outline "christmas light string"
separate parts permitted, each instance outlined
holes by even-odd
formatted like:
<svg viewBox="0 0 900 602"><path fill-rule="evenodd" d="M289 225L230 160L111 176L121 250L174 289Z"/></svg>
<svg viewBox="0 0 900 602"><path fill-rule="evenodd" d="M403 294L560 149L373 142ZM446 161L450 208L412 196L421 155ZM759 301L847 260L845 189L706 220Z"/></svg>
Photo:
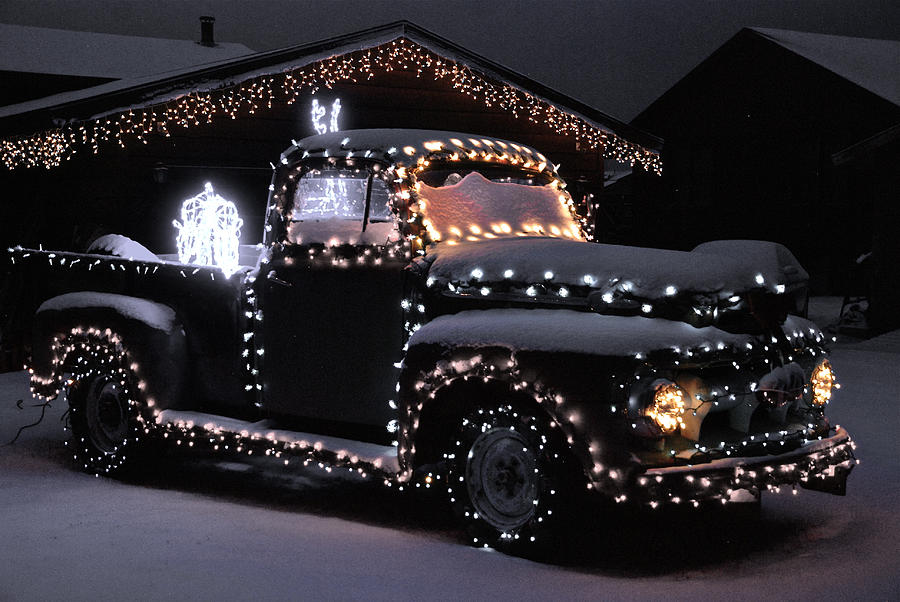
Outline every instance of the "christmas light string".
<svg viewBox="0 0 900 602"><path fill-rule="evenodd" d="M88 271L106 265L114 271L135 269L138 275L154 275L160 266L112 257L86 260L79 254L58 253L18 248L10 250L12 262L30 257L46 260L50 266L60 269L82 269ZM409 247L401 241L394 246L375 254L369 249L359 250L346 245L340 246L314 245L302 248L300 255L291 254L307 261L316 262L325 261L334 266L356 265L362 262L377 266L383 256L392 258L402 256L408 261L410 254ZM690 349L674 347L661 355L659 351L649 354L637 353L634 358L643 362L641 369L636 369L634 379L638 381L640 370L655 372L657 366L688 365L702 365L703 361L712 362L721 361L724 343L710 343ZM253 344L255 327L250 326L245 335L246 347L242 355L246 358L253 354L254 361L247 360L247 370L251 377L247 388L258 400L262 389L258 379L258 363L264 349ZM798 356L807 352L814 357L820 353L824 355L826 351L821 345L824 341L822 334L811 329L808 335L800 330L786 334L786 339L795 341L795 352ZM406 325L409 335L419 328L426 312L424 299L412 295L401 305L407 317ZM250 286L247 290L247 322L261 321L263 315L256 309L254 289ZM216 270L195 268L194 270L178 270L182 277L209 277L215 281ZM777 354L777 349L763 342L756 344L748 342L742 353L749 354L757 349L766 354ZM517 380L521 377L512 371L509 378L519 383L514 386L527 390L534 390L536 397L543 399L539 385ZM706 461L713 457L712 452L716 451L729 455L727 449L713 450L703 448L699 452L706 455ZM716 403L720 395L714 391L713 395L701 401L701 405L705 403ZM256 276L251 271L247 276L251 285ZM624 390L632 387L633 383L618 386ZM552 401L559 403L560 396L552 394ZM624 492L614 498L624 501ZM612 404L611 413L616 414L617 406ZM415 311L422 315L411 321ZM741 364L734 360L735 369L740 369ZM404 478L409 479L412 472L406 471ZM268 260L268 252L263 258L263 264ZM576 436L569 436L570 441L575 442ZM767 356L764 361L768 365L771 361ZM60 390L58 384L53 396ZM622 403L619 407L623 408L628 404ZM390 170L385 170L385 174L390 175ZM731 349L734 354L739 350ZM275 453L274 447L269 453Z"/></svg>
<svg viewBox="0 0 900 602"><path fill-rule="evenodd" d="M415 465L415 441L423 410L431 403L441 403L443 392L450 392L455 385L469 381L500 386L513 394L529 397L552 418L550 426L561 430L574 455L582 459L581 465L593 468L584 471L586 488L601 492L619 504L630 500L656 508L665 503L690 503L696 506L705 499L728 503L737 489L762 488L777 494L780 486L807 482L811 479L826 479L836 466L848 470L858 462L853 453L857 445L838 427L816 435L810 429L796 442L802 445L819 444L824 446L794 461L789 456L779 462L777 467L759 466L730 465L724 470L715 466L716 456L730 462L725 456L729 446L706 448L705 459L697 457L694 465L674 465L668 474L666 468L645 470L638 466L610 466L605 462L600 441L593 441L584 433L577 410L569 409L564 393L545 386L539 381L525 379L519 369L515 352L511 350L509 356L500 359L479 354L439 361L432 369L418 372L410 391L401 391L401 414L397 429L400 435L398 452L405 475L410 476ZM635 429L639 418L627 415L627 402L624 397L610 406L611 414L620 416ZM771 451L762 447L760 437L758 450L743 448L748 458L782 455L786 450ZM837 440L832 444L823 441L831 431ZM692 475L692 468L704 476ZM797 453L806 453L805 449L796 449ZM503 411L514 411L512 405Z"/></svg>
<svg viewBox="0 0 900 602"><path fill-rule="evenodd" d="M728 503L735 489L764 488L775 493L781 485L826 478L854 464L853 444L850 440L817 450L800 460L757 469L737 466L713 477L676 473L658 474L653 468L637 480L638 490L623 467L606 467L599 452L600 446L580 434L578 413L566 410L565 396L527 379L517 369L514 353L505 366L483 361L480 357L440 364L431 371L422 373L414 391L426 398L402 402L401 421L388 427L399 434L397 446L405 468L397 481L385 477L385 484L404 483L412 478L415 433L422 408L444 388L475 377L486 383L501 383L520 393L531 395L538 406L546 407L553 418L551 426L563 431L570 446L593 460L593 468L587 471L587 488L600 488L618 502L641 501L656 509L660 504L715 499ZM325 469L344 468L364 476L378 474L380 467L347 453L326 450L316 443L279 441L254 434L232 433L217 427L186 422L159 423L142 420L144 433L157 433L187 447L204 446L217 451L273 456L286 462L295 457L305 466L313 464ZM699 367L722 363L724 356L731 356L734 369L741 370L750 359L761 359L768 366L783 363L782 350L763 342L747 342L745 347L728 346L719 341L685 349L679 347L634 355L635 367L632 377L615 380L622 391L629 391L638 380L658 371L671 371L672 366ZM285 258L342 267L361 264L380 265L381 259L424 255L431 238L422 216L414 211L410 217L400 220L408 235L392 245L357 248L351 245L296 245ZM11 261L42 258L55 268L66 269L129 271L133 266L139 276L154 276L160 266L118 258L86 258L82 255L11 248ZM127 359L119 339L107 331L75 329L71 334L77 338L53 342L54 365L62 365L68 353L74 350L109 359L116 353ZM253 342L262 320L253 286L245 288L244 310L247 324L242 355L247 358L248 392L260 403L262 387L258 377L264 350ZM390 195L397 214L415 198L417 172L442 157L420 157L407 169L385 168L378 176L396 185ZM793 356L825 354L823 334L811 329L786 333L785 340L793 342ZM565 299L572 293L567 286L548 285L555 276L547 271L542 282L516 284L516 292L534 298L549 294ZM427 312L421 291L413 291L402 303L408 335L419 328ZM446 283L452 293L487 296L504 292L492 290L474 270L469 280ZM714 463L738 449L736 444L699 448L691 460ZM62 371L49 379L31 378L35 393L55 397L63 386ZM772 443L806 445L824 436L805 430L797 433L782 432ZM723 396L750 395L728 391L727 385L724 392L713 392L688 409L694 412L705 404L716 404ZM830 367L819 369L812 385L816 390L835 382ZM182 277L216 278L216 269L178 270ZM582 283L572 288L581 298L598 282L586 274ZM623 398L610 406L610 414L629 418L627 401ZM67 383L89 378L96 371L93 359ZM257 274L249 270L243 276L251 286ZM115 454L114 461L97 472L108 472L118 466ZM769 443L769 433L755 443L762 449ZM678 294L673 285L665 290L666 297ZM276 206L284 207L285 198L275 195ZM132 390L128 404L140 404ZM271 258L271 246L261 260L264 264ZM513 269L504 270L505 279L512 280ZM88 464L98 464L103 458L89 457ZM135 375L138 367L132 363L130 369ZM428 291L436 282L425 283Z"/></svg>
<svg viewBox="0 0 900 602"><path fill-rule="evenodd" d="M153 137L170 137L173 130L212 123L217 116L235 119L242 114L252 115L279 102L292 104L304 93L314 94L323 87L329 89L339 83L373 79L376 75L394 71L415 72L417 77L430 77L436 81L447 81L455 90L489 107L496 107L537 124L545 125L557 134L571 137L586 148L600 149L605 157L634 166L639 165L648 172L660 174L662 167L658 153L644 148L510 84L491 81L489 77L462 63L443 57L405 38L400 39L368 49L331 57L280 73L261 76L238 84L205 91L193 91L171 100L144 107L138 107L86 121L74 121L61 127L27 136L9 137L0 141L0 160L7 169L43 167L49 169L60 165L82 150L97 154L107 145L114 144L124 149L131 142L147 143Z"/></svg>
<svg viewBox="0 0 900 602"><path fill-rule="evenodd" d="M253 434L231 433L220 428L181 421L159 423L155 401L145 397L139 366L132 361L121 338L112 331L79 327L53 340L51 351L53 373L46 379L32 373L32 392L37 398L54 399L64 387L106 372L119 375L140 432L134 430L131 444L144 435L172 440L177 445L202 448L221 453L257 455L327 470L338 469L383 478L385 485L402 487L413 478L414 439L420 413L427 403L439 397L442 390L458 382L476 379L486 383L500 383L522 395L530 395L537 405L552 411L554 428L559 428L573 449L593 460L593 469L586 474L586 484L609 495L618 502L632 501L656 508L664 504L690 503L696 505L705 498L728 503L736 489L757 488L778 494L781 486L827 479L837 470L847 470L858 462L853 455L855 444L850 439L821 449L795 461L786 461L776 466L728 466L727 470L714 469L711 475L697 476L687 473L659 474L652 468L635 481L625 468L604 465L599 443L587 440L579 427L577 414L567 409L565 395L526 378L519 372L514 352L505 362L486 361L480 356L438 363L431 371L421 373L411 393L416 399L401 399L401 422L392 428L398 432L399 457L404 470L392 480L383 467L349 453L330 450L315 442L282 441ZM624 395L609 407L611 414L628 418L625 393L642 372L652 374L679 358L700 366L721 361L722 345L709 344L690 349L671 348L666 355L635 353L634 375L627 380L612 378ZM86 467L96 474L108 474L125 462L124 450L98 455L80 449L73 452ZM45 260L58 269L88 269L97 263L76 264L57 253L20 249L17 254ZM825 352L821 332L788 332L787 338L794 341L799 356L804 345L815 347L813 355ZM696 468L714 467L718 457L723 458L736 444L723 447L704 448ZM775 348L759 343L732 352L778 354ZM128 262L113 257L103 260L117 270ZM135 262L138 275L152 277L154 272ZM715 393L700 403L710 403L733 392ZM807 432L800 444L810 444L824 436L810 437ZM320 246L312 255L334 253L332 249ZM202 272L182 272L184 277L206 277ZM425 477L414 485L429 487L433 483ZM248 340L247 355L256 348ZM759 436L758 444L769 439ZM251 387L258 394L258 383ZM419 313L425 306L417 303Z"/></svg>

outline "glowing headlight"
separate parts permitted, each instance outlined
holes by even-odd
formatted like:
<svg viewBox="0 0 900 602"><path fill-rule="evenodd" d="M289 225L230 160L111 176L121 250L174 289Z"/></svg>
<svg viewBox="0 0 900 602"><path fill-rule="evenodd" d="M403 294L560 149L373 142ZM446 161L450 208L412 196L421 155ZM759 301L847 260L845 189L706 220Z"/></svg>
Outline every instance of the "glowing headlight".
<svg viewBox="0 0 900 602"><path fill-rule="evenodd" d="M652 419L664 433L672 433L685 425L682 418L686 407L686 395L684 390L674 383L667 381L662 381L655 388L652 402L644 413Z"/></svg>
<svg viewBox="0 0 900 602"><path fill-rule="evenodd" d="M834 372L829 361L825 360L817 366L813 372L810 380L810 384L812 392L812 401L813 405L822 407L831 399L834 388L840 388L836 381Z"/></svg>

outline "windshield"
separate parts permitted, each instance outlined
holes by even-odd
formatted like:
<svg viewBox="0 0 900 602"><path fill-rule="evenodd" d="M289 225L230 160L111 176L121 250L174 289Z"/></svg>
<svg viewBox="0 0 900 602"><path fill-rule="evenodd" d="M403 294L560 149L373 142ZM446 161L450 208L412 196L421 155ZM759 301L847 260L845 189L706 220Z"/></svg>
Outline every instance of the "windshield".
<svg viewBox="0 0 900 602"><path fill-rule="evenodd" d="M557 183L540 174L505 166L476 165L468 168L455 166L424 170L417 174L417 201L432 240L476 240L512 236L542 236L561 237L580 240L584 238L578 223L570 210L571 198L557 187Z"/></svg>

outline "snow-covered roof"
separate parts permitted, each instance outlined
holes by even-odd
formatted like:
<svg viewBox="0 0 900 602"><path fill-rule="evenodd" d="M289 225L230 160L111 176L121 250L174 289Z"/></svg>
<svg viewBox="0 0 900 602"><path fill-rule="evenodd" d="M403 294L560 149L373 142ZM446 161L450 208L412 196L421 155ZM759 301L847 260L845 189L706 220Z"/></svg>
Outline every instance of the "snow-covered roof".
<svg viewBox="0 0 900 602"><path fill-rule="evenodd" d="M749 28L754 32L794 53L811 61L895 104L900 105L900 41L852 37L766 28Z"/></svg>
<svg viewBox="0 0 900 602"><path fill-rule="evenodd" d="M253 50L239 43L218 43L211 48L190 40L170 39L78 31L6 24L0 23L0 71L6 71L121 79L157 74L190 67L194 68L209 63L251 54Z"/></svg>

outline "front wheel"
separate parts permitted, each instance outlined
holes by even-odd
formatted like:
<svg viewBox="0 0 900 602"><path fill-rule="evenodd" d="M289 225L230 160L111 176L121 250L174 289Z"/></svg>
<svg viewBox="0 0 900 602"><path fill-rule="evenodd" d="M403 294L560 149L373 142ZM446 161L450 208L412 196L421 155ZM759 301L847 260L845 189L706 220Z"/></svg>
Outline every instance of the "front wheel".
<svg viewBox="0 0 900 602"><path fill-rule="evenodd" d="M570 453L560 430L543 414L531 411L518 411L511 404L496 408L480 408L463 419L449 452L448 491L451 506L464 525L473 545L497 548L514 554L529 555L557 545L566 539L568 529L574 522L582 495L584 479Z"/></svg>

